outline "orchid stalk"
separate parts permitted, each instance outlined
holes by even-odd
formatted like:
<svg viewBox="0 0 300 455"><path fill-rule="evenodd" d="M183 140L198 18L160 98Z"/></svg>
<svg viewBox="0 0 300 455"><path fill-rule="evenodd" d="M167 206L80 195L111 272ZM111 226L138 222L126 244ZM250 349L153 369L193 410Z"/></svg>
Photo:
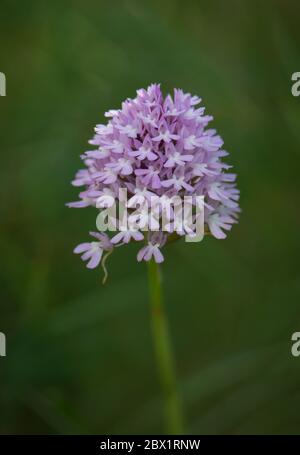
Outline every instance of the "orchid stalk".
<svg viewBox="0 0 300 455"><path fill-rule="evenodd" d="M148 264L149 289L153 337L157 364L163 394L165 411L166 428L167 434L183 434L183 419L177 389L175 370L172 348L169 331L168 322L165 312L162 289L162 279L160 267L153 259Z"/></svg>

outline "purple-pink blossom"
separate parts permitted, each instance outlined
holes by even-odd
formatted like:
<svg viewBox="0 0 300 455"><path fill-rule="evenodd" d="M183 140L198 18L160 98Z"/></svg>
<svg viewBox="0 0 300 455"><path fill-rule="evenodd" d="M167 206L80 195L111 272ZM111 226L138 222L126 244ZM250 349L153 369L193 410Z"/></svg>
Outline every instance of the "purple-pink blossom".
<svg viewBox="0 0 300 455"><path fill-rule="evenodd" d="M110 205L110 197L117 199L120 187L126 189L128 193L129 204L155 196L204 196L205 207L204 218L206 232L219 239L225 238L226 234L237 221L239 210L239 192L235 184L236 174L226 171L232 167L221 160L229 154L223 148L224 142L214 129L207 128L213 117L205 114L205 107L197 107L202 99L174 88L174 94L163 97L159 84L152 84L146 89L139 89L134 99L126 99L119 108L104 113L109 122L95 126L95 134L89 144L96 146L95 150L90 150L81 155L85 167L78 171L72 185L85 187L79 194L80 201L67 204L71 207L82 207L93 206L99 209ZM88 260L87 267L94 268L101 262L103 251L110 251L114 246L145 239L147 243L138 253L137 260L148 260L153 257L156 262L162 262L164 258L161 249L168 239L168 233L149 232L145 236L141 231L130 230L114 234L111 242L106 234L92 233L97 241L79 245L73 252L82 254L82 260Z"/></svg>
<svg viewBox="0 0 300 455"><path fill-rule="evenodd" d="M92 269L98 266L101 260L104 251L109 251L112 249L112 245L107 235L102 233L90 232L90 235L98 241L86 242L78 245L74 250L74 254L82 254L82 260L87 260L87 267Z"/></svg>

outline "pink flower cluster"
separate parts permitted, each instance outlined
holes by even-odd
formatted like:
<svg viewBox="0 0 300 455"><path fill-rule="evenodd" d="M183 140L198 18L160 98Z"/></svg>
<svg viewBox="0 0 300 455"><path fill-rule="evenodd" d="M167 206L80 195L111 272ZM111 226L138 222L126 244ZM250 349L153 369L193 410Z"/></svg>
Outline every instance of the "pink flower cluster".
<svg viewBox="0 0 300 455"><path fill-rule="evenodd" d="M225 238L228 230L237 222L239 193L235 183L236 175L227 171L231 167L221 160L228 154L223 148L223 141L214 129L206 128L213 117L205 114L205 107L196 107L202 101L197 97L175 88L173 98L169 95L163 97L159 84L152 84L146 89L138 89L136 98L127 100L122 103L121 109L108 111L104 114L109 119L106 125L100 124L96 126L94 138L90 142L96 149L84 153L82 157L85 167L77 172L73 185L86 187L79 195L80 201L67 204L71 207L99 206L96 201L108 195L118 198L119 188L126 188L131 201L155 196L204 196L204 219L206 230L219 239ZM98 234L97 241L80 245L75 249L75 253L84 252L83 259L89 259L89 267L96 267L101 260L103 250L108 252L115 245L123 245L131 240L140 241L144 239L143 231L129 230L125 232L119 232L110 240L106 234ZM160 250L167 240L170 234L161 231L148 233L146 245L138 253L137 260L148 260L153 257L156 262L163 262L163 256ZM185 235L185 232L176 231L178 235Z"/></svg>

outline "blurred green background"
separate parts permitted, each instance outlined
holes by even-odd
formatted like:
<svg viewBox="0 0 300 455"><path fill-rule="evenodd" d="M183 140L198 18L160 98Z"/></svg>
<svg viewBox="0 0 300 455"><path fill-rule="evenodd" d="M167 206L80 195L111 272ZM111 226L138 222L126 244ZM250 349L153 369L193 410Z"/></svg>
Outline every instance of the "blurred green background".
<svg viewBox="0 0 300 455"><path fill-rule="evenodd" d="M243 214L225 242L207 238L200 244L180 242L167 247L163 268L166 303L177 362L179 384L189 432L201 434L300 433L300 359L291 356L291 334L300 330L299 232L300 100L291 95L291 74L300 70L299 2L290 0L134 1L89 1L1 0L0 69L7 77L7 96L0 98L1 132L1 277L0 330L7 334L7 358L0 358L0 432L25 434L160 433L164 432L161 394L156 372L150 327L145 264L136 263L137 244L119 249L109 259L109 279L107 285L101 286L102 270L89 271L72 251L75 245L87 240L88 231L95 228L95 210L68 210L63 204L77 199L77 190L69 186L74 173L81 165L79 155L86 150L94 125L104 120L103 113L151 82L161 82L165 93L176 86L201 96L230 153L229 161L238 173Z"/></svg>

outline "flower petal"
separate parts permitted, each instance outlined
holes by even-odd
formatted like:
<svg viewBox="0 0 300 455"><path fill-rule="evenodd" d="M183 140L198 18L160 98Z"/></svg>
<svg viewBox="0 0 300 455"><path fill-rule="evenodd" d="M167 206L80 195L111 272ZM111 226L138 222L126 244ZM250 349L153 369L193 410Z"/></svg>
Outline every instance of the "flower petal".
<svg viewBox="0 0 300 455"><path fill-rule="evenodd" d="M94 252L90 260L87 264L87 268L92 269L97 267L101 260L102 254L103 252L104 251L99 248L96 252Z"/></svg>
<svg viewBox="0 0 300 455"><path fill-rule="evenodd" d="M85 243L80 244L72 251L76 254L79 254L88 250L89 249L91 244L87 242Z"/></svg>

